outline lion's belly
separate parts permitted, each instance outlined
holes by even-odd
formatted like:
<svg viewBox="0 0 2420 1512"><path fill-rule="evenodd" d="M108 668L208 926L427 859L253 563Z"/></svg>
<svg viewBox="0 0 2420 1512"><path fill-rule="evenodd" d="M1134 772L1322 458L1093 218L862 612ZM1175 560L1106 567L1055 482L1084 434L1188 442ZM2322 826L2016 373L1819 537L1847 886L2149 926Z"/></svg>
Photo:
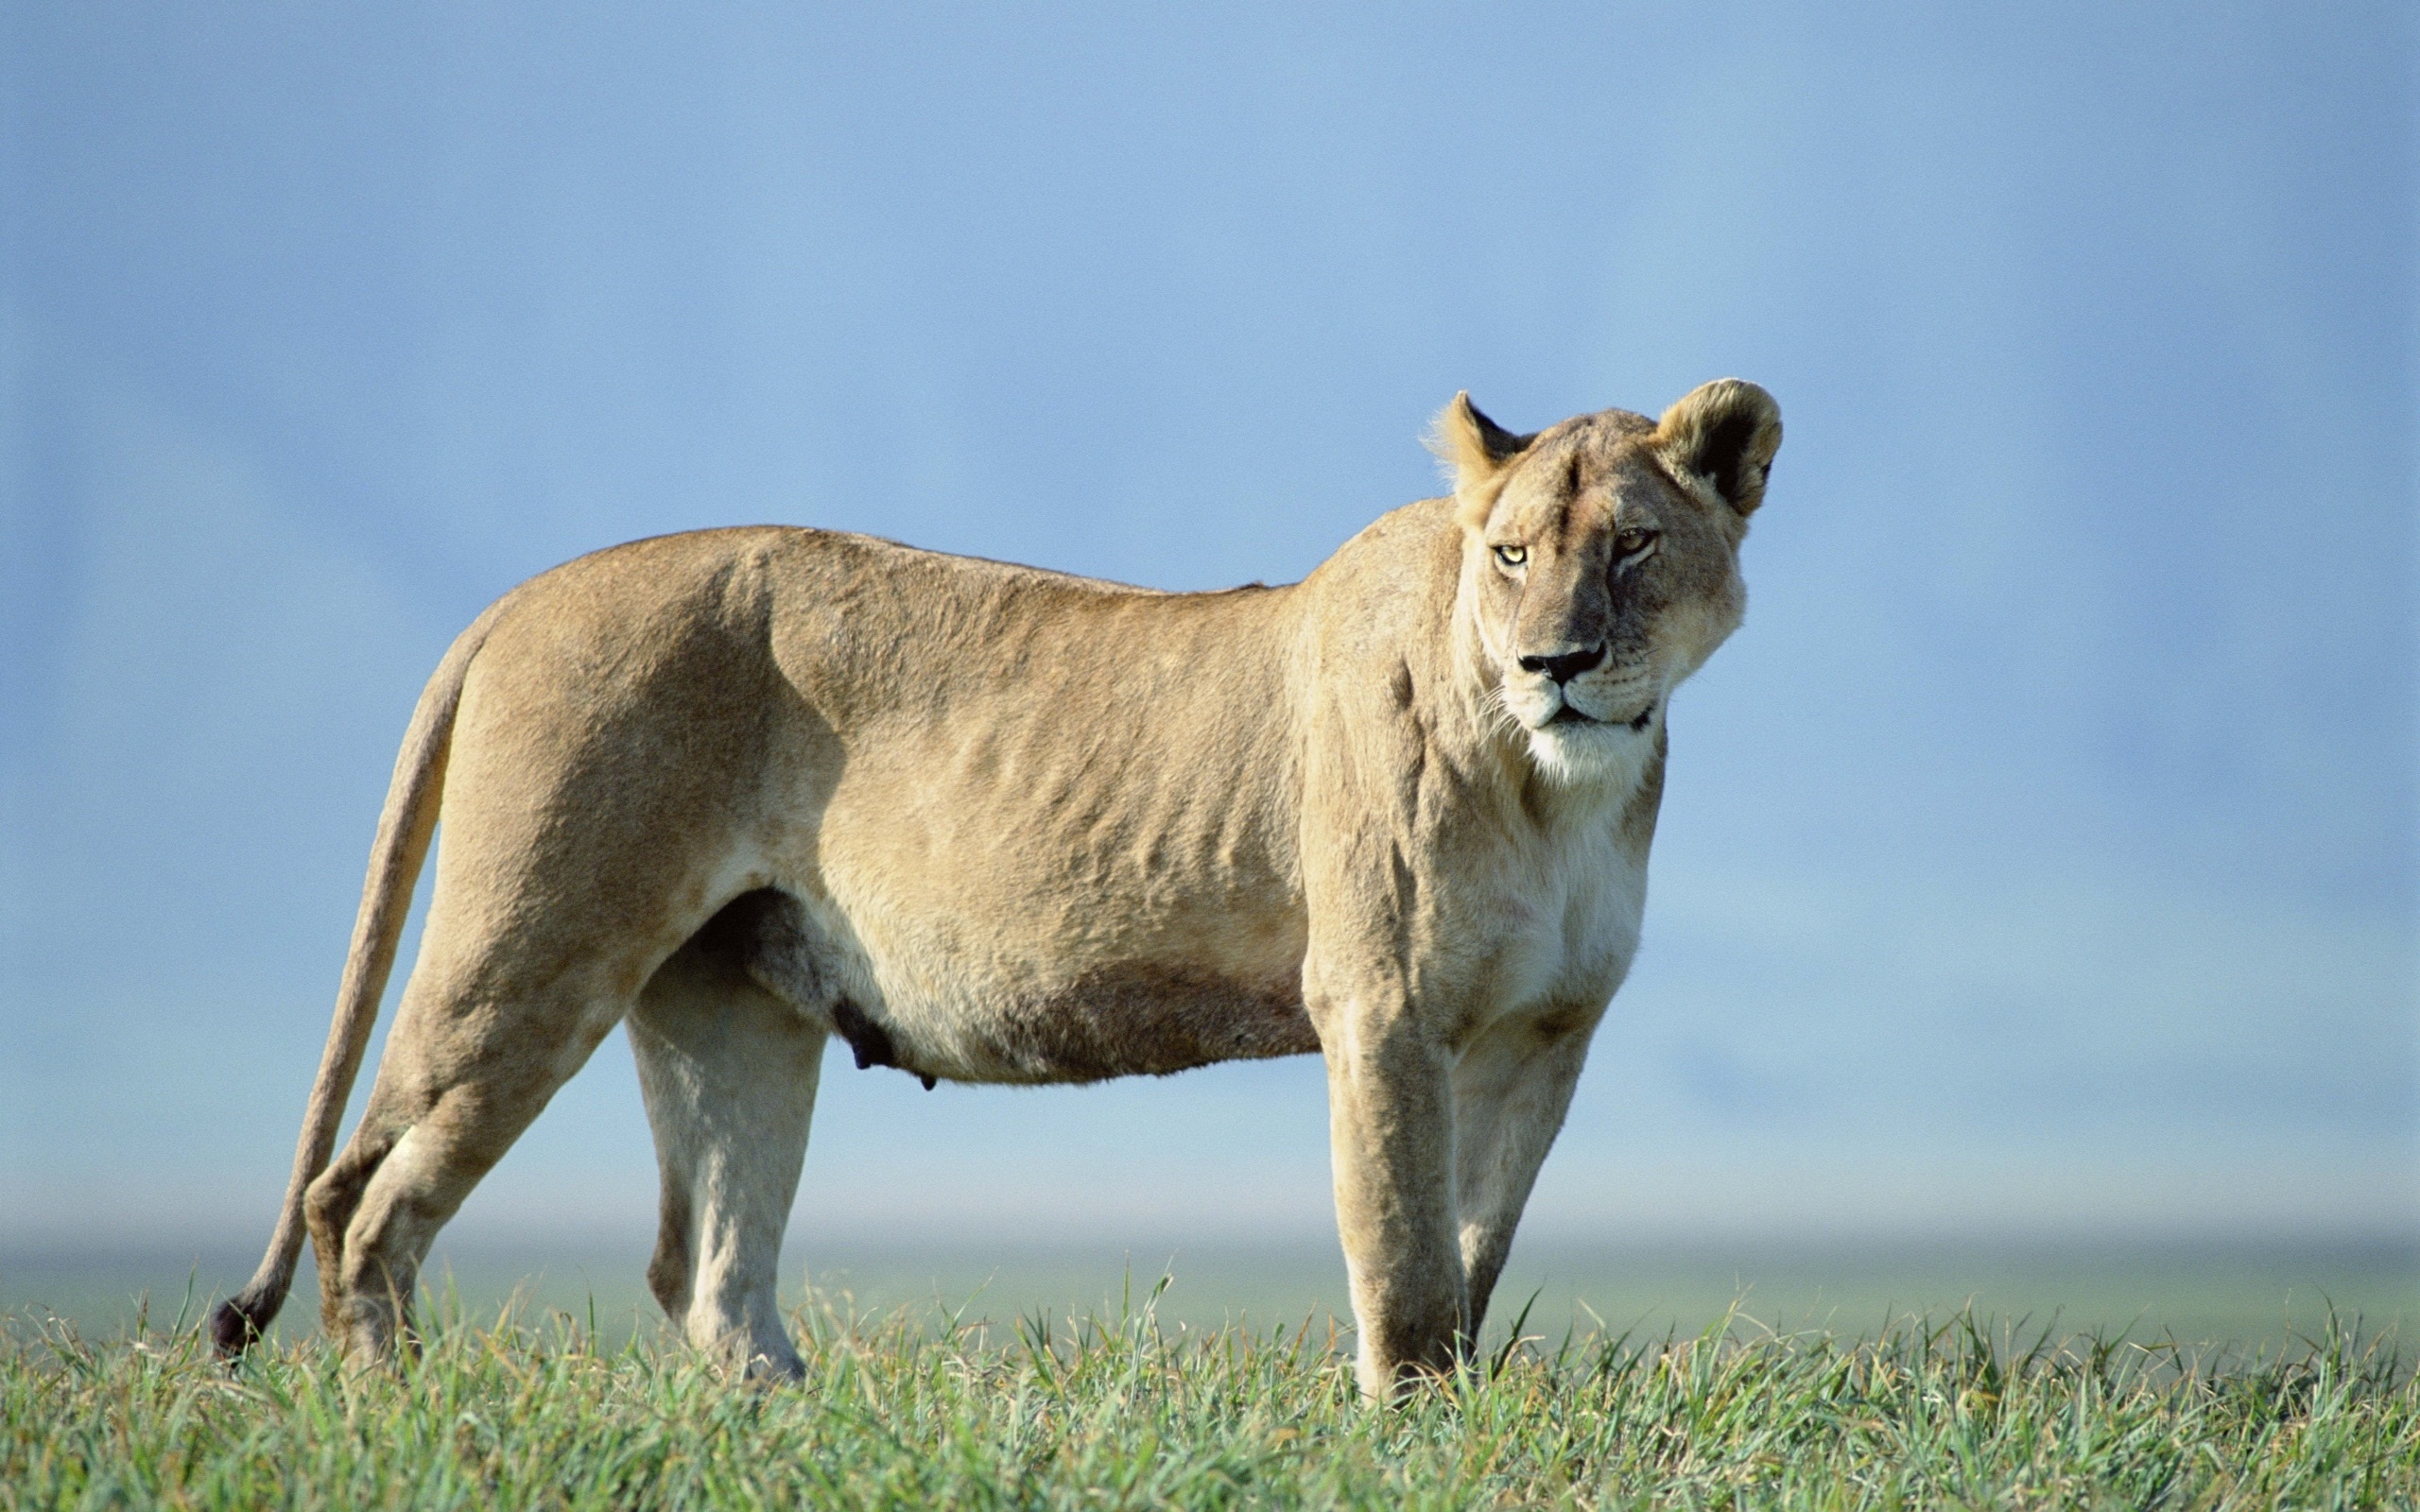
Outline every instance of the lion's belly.
<svg viewBox="0 0 2420 1512"><path fill-rule="evenodd" d="M1150 925L1149 910L1120 909L1108 901L1088 911L1097 927L1071 927L1068 914L910 895L827 876L831 888L812 906L818 971L836 1032L850 1040L862 1065L890 1065L925 1076L961 1081L1022 1083L1086 1082L1131 1074L1163 1074L1220 1061L1311 1053L1319 1048L1300 994L1305 931L1286 911L1204 905Z"/></svg>
<svg viewBox="0 0 2420 1512"><path fill-rule="evenodd" d="M1131 1074L1163 1074L1221 1061L1316 1052L1319 1046L1302 1002L1299 969L1236 971L1236 963L1173 957L1098 961L1068 971L988 952L957 958L894 958L878 950L867 959L865 1017L887 1036L895 1065L924 1074L957 1080L1025 1083L1086 1082Z"/></svg>
<svg viewBox="0 0 2420 1512"><path fill-rule="evenodd" d="M1302 1002L1299 974L1250 982L1193 965L1141 962L1099 966L1063 985L1024 990L989 1012L959 1022L955 1037L967 1059L993 1076L1014 1080L1089 1081L1137 1074L1164 1074L1220 1061L1310 1053L1320 1048Z"/></svg>

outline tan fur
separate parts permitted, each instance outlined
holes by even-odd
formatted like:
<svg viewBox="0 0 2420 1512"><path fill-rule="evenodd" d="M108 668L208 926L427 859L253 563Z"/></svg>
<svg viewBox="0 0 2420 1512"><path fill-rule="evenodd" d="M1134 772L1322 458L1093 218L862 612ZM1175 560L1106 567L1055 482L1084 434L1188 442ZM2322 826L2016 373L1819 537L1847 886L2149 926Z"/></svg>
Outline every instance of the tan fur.
<svg viewBox="0 0 2420 1512"><path fill-rule="evenodd" d="M1174 595L809 530L764 527L657 538L583 558L518 587L463 635L430 683L400 762L285 1214L259 1276L211 1320L231 1353L275 1315L307 1222L329 1332L372 1358L394 1346L427 1245L474 1185L616 1022L629 1023L663 1169L663 1223L649 1284L694 1341L776 1374L800 1369L773 1306L774 1276L827 1035L843 1034L862 1063L967 1082L1075 1081L1318 1050L1327 1059L1336 1196L1369 1393L1449 1366L1476 1332L1536 1172L1562 1122L1591 1034L1634 954L1666 751L1665 701L1739 620L1738 547L1780 431L1764 391L1731 380L1696 390L1657 421L1613 410L1515 437L1458 398L1437 423L1457 495L1403 507L1370 525L1298 585ZM444 820L424 943L359 1127L334 1164L325 1164L431 826Z"/></svg>

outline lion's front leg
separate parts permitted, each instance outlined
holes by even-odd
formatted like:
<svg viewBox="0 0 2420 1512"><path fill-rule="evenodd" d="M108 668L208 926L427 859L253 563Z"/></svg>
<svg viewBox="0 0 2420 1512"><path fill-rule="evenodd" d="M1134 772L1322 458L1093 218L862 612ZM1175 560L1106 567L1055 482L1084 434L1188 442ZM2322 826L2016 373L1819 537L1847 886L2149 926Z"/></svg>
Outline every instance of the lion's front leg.
<svg viewBox="0 0 2420 1512"><path fill-rule="evenodd" d="M1351 997L1314 1005L1328 1070L1334 1192L1358 1333L1357 1374L1365 1396L1383 1400L1413 1379L1452 1369L1466 1314L1463 1273L1455 1235L1451 1089L1448 1060L1401 1002Z"/></svg>
<svg viewBox="0 0 2420 1512"><path fill-rule="evenodd" d="M1469 1339L1475 1341L1538 1172L1565 1117L1584 1059L1595 1015L1549 1016L1538 1018L1523 1015L1495 1023L1467 1048L1453 1073L1457 1200L1460 1211L1460 1251L1467 1281Z"/></svg>

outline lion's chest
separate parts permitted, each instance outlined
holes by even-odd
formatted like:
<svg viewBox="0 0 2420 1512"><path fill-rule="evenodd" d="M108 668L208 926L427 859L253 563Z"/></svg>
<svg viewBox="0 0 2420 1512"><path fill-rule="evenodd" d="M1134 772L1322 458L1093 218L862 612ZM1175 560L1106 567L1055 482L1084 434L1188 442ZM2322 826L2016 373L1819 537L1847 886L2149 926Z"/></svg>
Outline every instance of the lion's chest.
<svg viewBox="0 0 2420 1512"><path fill-rule="evenodd" d="M1610 836L1583 835L1558 845L1533 847L1509 858L1494 887L1469 902L1473 929L1465 949L1476 969L1467 994L1468 1008L1454 1027L1459 1039L1507 1017L1568 1009L1595 1011L1608 1002L1626 975L1638 944L1646 893L1646 861Z"/></svg>

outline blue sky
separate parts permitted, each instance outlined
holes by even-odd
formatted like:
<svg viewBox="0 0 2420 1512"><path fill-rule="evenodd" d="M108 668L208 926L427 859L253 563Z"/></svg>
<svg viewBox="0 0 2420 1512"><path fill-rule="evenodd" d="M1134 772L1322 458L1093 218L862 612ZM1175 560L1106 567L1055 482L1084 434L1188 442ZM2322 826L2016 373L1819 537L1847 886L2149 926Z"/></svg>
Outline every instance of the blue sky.
<svg viewBox="0 0 2420 1512"><path fill-rule="evenodd" d="M6 21L0 326L0 1240L265 1234L320 1039L392 750L424 677L457 628L512 582L594 546L673 528L787 520L1182 589L1295 577L1375 514L1435 488L1418 433L1457 388L1520 427L1610 404L1654 411L1701 380L1737 372L1779 396L1789 436L1748 553L1749 624L1680 699L1643 955L1605 1028L1530 1225L1592 1232L2408 1228L2420 1214L2420 616L2415 26L2397 7L1658 8L1118 9L388 8L16 8ZM1311 1229L1325 1220L1322 1081L1309 1060L1076 1091L921 1091L838 1062L829 1073L798 1221L843 1229ZM627 1052L613 1040L471 1203L465 1228L571 1217L645 1225L654 1177Z"/></svg>

